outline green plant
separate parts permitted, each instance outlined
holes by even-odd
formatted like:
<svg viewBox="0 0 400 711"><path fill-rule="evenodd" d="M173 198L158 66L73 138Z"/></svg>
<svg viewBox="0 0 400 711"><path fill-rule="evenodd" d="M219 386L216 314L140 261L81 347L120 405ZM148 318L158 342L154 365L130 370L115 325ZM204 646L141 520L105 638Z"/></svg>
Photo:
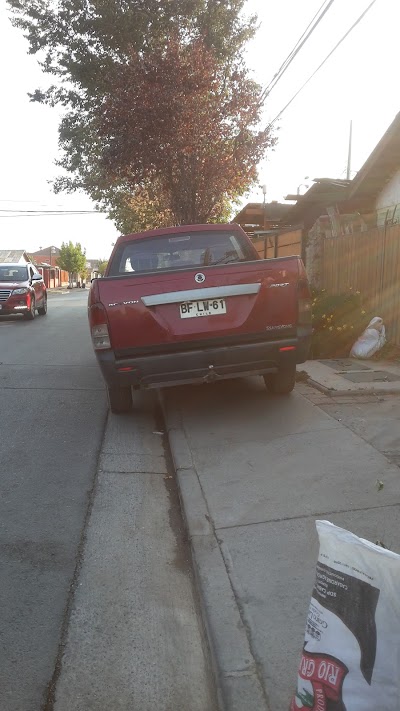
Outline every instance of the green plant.
<svg viewBox="0 0 400 711"><path fill-rule="evenodd" d="M335 295L327 294L325 290L319 291L313 290L313 323L312 358L348 357L352 346L356 340L366 328L370 320L370 316L363 307L361 294L351 289L346 293Z"/></svg>
<svg viewBox="0 0 400 711"><path fill-rule="evenodd" d="M85 250L82 251L82 248L80 243L73 244L71 240L68 243L64 242L62 243L59 255L57 261L58 266L63 270L69 272L69 282L72 283L72 275L82 275L86 267L86 257Z"/></svg>

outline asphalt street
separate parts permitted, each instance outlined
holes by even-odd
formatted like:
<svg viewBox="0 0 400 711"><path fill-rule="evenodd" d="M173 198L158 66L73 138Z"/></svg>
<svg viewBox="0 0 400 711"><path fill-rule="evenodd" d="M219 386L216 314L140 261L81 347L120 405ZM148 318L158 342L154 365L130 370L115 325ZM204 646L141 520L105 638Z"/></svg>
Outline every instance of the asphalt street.
<svg viewBox="0 0 400 711"><path fill-rule="evenodd" d="M0 477L0 665L1 708L5 711L34 711L45 707L50 697L61 651L81 542L105 424L107 408L104 387L92 352L85 313L87 291L65 295L59 294L50 296L48 315L27 323L19 317L0 318L0 396L1 400Z"/></svg>
<svg viewBox="0 0 400 711"><path fill-rule="evenodd" d="M50 295L48 314L29 323L17 317L0 319L0 390L2 422L0 445L0 711L140 711L189 709L193 711L212 711L216 708L215 691L192 572L190 552L181 516L176 483L169 467L156 393L136 394L132 416L120 417L108 414L104 386L91 346L86 314L87 292L75 290L65 294Z"/></svg>

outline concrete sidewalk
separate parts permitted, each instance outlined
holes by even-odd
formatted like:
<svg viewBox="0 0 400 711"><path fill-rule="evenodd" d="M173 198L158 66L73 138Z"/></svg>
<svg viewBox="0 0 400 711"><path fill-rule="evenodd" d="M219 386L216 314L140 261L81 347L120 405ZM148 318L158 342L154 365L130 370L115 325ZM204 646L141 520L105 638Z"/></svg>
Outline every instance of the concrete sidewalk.
<svg viewBox="0 0 400 711"><path fill-rule="evenodd" d="M69 294L73 291L66 288L68 287L58 287L54 288L48 288L47 291L47 295L49 296L61 294Z"/></svg>
<svg viewBox="0 0 400 711"><path fill-rule="evenodd" d="M231 711L287 711L295 686L318 550L315 519L327 519L373 541L382 540L398 541L400 491L398 466L354 432L319 407L317 400L325 397L302 384L289 398L269 397L260 378L219 383L215 385L165 390L162 397L167 429L193 554L194 563L219 689L222 708ZM385 483L378 492L377 480Z"/></svg>
<svg viewBox="0 0 400 711"><path fill-rule="evenodd" d="M190 555L185 538L173 478L168 473L162 438L157 430L152 393L139 393L135 401L136 412L123 418L109 414L86 529L82 543L81 558L74 583L68 622L60 648L60 658L53 678L52 701L46 708L64 711L215 711L215 691L192 578Z"/></svg>
<svg viewBox="0 0 400 711"><path fill-rule="evenodd" d="M363 395L370 394L400 394L400 362L393 362L366 360L361 360L350 358L340 359L312 360L298 366L298 372L306 374L311 385L326 394L351 396L359 394Z"/></svg>

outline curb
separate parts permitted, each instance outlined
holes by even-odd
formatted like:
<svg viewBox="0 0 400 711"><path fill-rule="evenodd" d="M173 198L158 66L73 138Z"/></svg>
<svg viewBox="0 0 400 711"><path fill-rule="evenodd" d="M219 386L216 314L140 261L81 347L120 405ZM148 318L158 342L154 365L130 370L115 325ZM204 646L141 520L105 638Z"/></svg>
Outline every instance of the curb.
<svg viewBox="0 0 400 711"><path fill-rule="evenodd" d="M220 711L271 711L258 674L257 664L252 653L244 621L235 597L222 551L208 509L199 478L194 466L189 445L182 424L180 413L173 408L168 408L165 392L159 390L159 397L171 454L176 475L183 516L190 543L196 584L199 593L201 612L209 647L217 691Z"/></svg>

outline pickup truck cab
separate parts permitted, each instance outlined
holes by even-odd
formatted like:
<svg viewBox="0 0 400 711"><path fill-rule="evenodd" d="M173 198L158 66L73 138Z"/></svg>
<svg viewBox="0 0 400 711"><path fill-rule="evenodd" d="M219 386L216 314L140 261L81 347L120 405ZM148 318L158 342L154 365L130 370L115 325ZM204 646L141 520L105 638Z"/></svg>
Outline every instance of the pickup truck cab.
<svg viewBox="0 0 400 711"><path fill-rule="evenodd" d="M152 388L199 382L209 383L220 379L257 375L263 376L268 389L275 394L288 394L295 385L296 364L307 360L311 336L311 296L304 266L299 257L289 257L267 260L260 259L250 239L238 225L233 224L175 226L121 237L115 243L104 278L93 279L88 300L89 321L93 346L107 386L110 410L117 413L130 411L132 404L132 388Z"/></svg>
<svg viewBox="0 0 400 711"><path fill-rule="evenodd" d="M41 315L47 314L47 291L42 276L32 263L19 264L15 263L0 263L0 316L15 314L22 314L26 320L31 320L35 318L36 311Z"/></svg>

